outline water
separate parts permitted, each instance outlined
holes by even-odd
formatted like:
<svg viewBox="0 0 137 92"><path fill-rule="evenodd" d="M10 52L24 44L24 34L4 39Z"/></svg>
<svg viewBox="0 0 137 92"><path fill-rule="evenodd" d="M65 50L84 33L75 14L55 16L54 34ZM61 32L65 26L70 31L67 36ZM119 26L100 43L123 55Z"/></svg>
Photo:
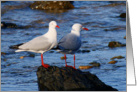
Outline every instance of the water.
<svg viewBox="0 0 137 92"><path fill-rule="evenodd" d="M104 83L109 85L121 91L126 91L126 85L126 47L109 48L107 45L111 41L118 41L125 44L126 40L122 38L126 35L126 23L125 19L122 19L118 17L121 13L126 12L126 6L125 2L112 2L106 1L102 2L92 1L78 1L74 2L75 9L69 10L65 12L61 13L51 13L41 10L33 10L28 7L34 1L28 2L30 1L8 1L10 2L1 3L2 8L2 12L1 21L12 23L22 26L29 26L26 28L9 28L1 29L1 52L5 52L7 54L1 56L1 91L38 91L37 78L36 73L37 69L41 64L41 59L40 54L33 53L36 57L27 57L20 59L21 56L28 56L31 52L25 52L15 53L14 50L9 48L9 46L18 44L26 42L37 36L44 34L48 29L48 23L52 20L56 20L61 29L57 29L58 35L58 40L67 33L69 33L73 24L77 22L83 24L83 26L88 28L91 31L81 31L82 41L88 41L82 44L81 50L90 50L90 53L76 53L76 68L82 65L89 65L89 63L95 61L100 63L102 65L98 68L93 68L85 70L97 75ZM50 51L44 54L44 62L51 65L55 65L61 67L65 65L64 60L59 59L63 55L55 51L54 50L52 54ZM118 63L114 64L107 64L113 56L118 56L120 55L125 57L125 58L121 59L117 59ZM69 65L73 65L73 55L67 55L68 59L67 60ZM112 3L120 4L119 5L111 6ZM105 31L105 29L109 29L114 31ZM118 30L112 30L116 28Z"/></svg>

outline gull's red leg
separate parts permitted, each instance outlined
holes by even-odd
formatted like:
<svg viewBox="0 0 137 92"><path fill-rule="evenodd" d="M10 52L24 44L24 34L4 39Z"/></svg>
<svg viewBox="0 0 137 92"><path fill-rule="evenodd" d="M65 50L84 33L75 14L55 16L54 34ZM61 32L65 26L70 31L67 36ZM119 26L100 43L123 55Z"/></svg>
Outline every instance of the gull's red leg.
<svg viewBox="0 0 137 92"><path fill-rule="evenodd" d="M75 67L75 53L74 55L74 69Z"/></svg>
<svg viewBox="0 0 137 92"><path fill-rule="evenodd" d="M41 56L42 66L46 68L51 67L47 64L44 64L43 58L43 54L41 54Z"/></svg>
<svg viewBox="0 0 137 92"><path fill-rule="evenodd" d="M66 54L64 54L65 62L65 66L67 66L66 58Z"/></svg>

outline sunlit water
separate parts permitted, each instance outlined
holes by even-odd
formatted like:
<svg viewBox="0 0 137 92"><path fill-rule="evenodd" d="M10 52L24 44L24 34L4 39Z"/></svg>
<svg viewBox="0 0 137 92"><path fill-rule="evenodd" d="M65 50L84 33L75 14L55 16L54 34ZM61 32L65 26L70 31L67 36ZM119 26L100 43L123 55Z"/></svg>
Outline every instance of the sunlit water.
<svg viewBox="0 0 137 92"><path fill-rule="evenodd" d="M52 13L46 12L42 10L32 10L29 6L34 1L30 2L11 2L1 3L2 8L2 12L1 21L12 23L22 26L30 26L27 28L9 28L1 29L1 52L5 52L7 54L1 56L1 91L37 91L38 89L36 72L38 67L41 65L41 59L40 54L35 54L35 57L27 57L20 59L21 56L28 56L31 52L25 52L15 53L15 50L9 48L9 46L18 44L26 42L33 38L41 35L48 31L48 23L52 20L56 20L61 29L57 29L58 35L58 40L66 34L70 32L71 28L74 23L81 23L85 27L86 27L91 31L81 31L82 40L87 42L82 44L81 50L90 50L90 53L76 53L76 68L82 65L89 65L89 63L94 61L98 62L102 65L97 68L93 68L85 70L97 75L104 83L109 85L121 91L126 91L126 85L126 47L109 48L107 44L111 41L118 41L125 44L126 40L122 38L126 35L126 20L118 17L121 13L126 12L126 6L125 2L115 2L116 3L123 3L120 5L110 6L113 2L103 1L105 2L87 1L78 1L74 2L75 9L69 10L65 12L61 13ZM61 67L65 65L64 60L59 59L63 55L55 51L51 52L49 51L44 54L44 62L53 65ZM115 56L119 56L120 55L125 57L125 58L116 60L119 61L115 64L108 64L111 58ZM68 59L67 60L69 65L73 65L73 55L67 55ZM118 27L118 30L109 31L105 31L105 29L113 29Z"/></svg>

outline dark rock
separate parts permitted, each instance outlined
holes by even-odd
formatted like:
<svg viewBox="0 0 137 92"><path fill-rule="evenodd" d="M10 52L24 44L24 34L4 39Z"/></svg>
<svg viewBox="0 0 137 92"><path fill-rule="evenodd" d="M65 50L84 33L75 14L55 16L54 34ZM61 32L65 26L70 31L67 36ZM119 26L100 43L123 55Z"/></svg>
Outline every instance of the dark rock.
<svg viewBox="0 0 137 92"><path fill-rule="evenodd" d="M79 66L79 69L89 69L94 67L92 66L86 65L88 66Z"/></svg>
<svg viewBox="0 0 137 92"><path fill-rule="evenodd" d="M6 1L1 1L1 3L4 3L8 1Z"/></svg>
<svg viewBox="0 0 137 92"><path fill-rule="evenodd" d="M13 45L8 48L13 49L18 49L19 46L25 43L20 43L22 44Z"/></svg>
<svg viewBox="0 0 137 92"><path fill-rule="evenodd" d="M60 57L61 60L64 60L65 58L64 56ZM67 58L66 56L66 60Z"/></svg>
<svg viewBox="0 0 137 92"><path fill-rule="evenodd" d="M124 18L126 18L126 13L121 13L119 17Z"/></svg>
<svg viewBox="0 0 137 92"><path fill-rule="evenodd" d="M121 47L126 46L126 44L122 44L122 43L114 41L110 42L109 41L108 47L112 48L117 47Z"/></svg>
<svg viewBox="0 0 137 92"><path fill-rule="evenodd" d="M46 10L60 10L69 9L73 9L74 7L72 3L74 2L66 1L37 1L35 2L29 6L33 9Z"/></svg>
<svg viewBox="0 0 137 92"><path fill-rule="evenodd" d="M35 57L35 54L29 54L28 58L29 57Z"/></svg>
<svg viewBox="0 0 137 92"><path fill-rule="evenodd" d="M5 52L1 52L1 55L6 55L6 53Z"/></svg>
<svg viewBox="0 0 137 92"><path fill-rule="evenodd" d="M91 62L90 65L91 63L93 67L100 67L100 63L96 62Z"/></svg>
<svg viewBox="0 0 137 92"><path fill-rule="evenodd" d="M89 53L91 51L89 50L78 50L77 53Z"/></svg>
<svg viewBox="0 0 137 92"><path fill-rule="evenodd" d="M1 28L13 28L17 27L17 25L13 23L11 23L1 22Z"/></svg>
<svg viewBox="0 0 137 92"><path fill-rule="evenodd" d="M22 29L26 29L31 27L33 27L29 25L25 26L17 25L14 23L1 22L1 28L11 28Z"/></svg>
<svg viewBox="0 0 137 92"><path fill-rule="evenodd" d="M114 28L109 28L103 30L105 31L115 31L126 30L126 27L116 27Z"/></svg>
<svg viewBox="0 0 137 92"><path fill-rule="evenodd" d="M83 72L79 70L74 69L70 67L65 67L61 68L54 66L50 66L49 68L45 68L41 66L40 66L37 71L37 75L39 91L117 91L117 89L113 88L112 87L107 85L100 80L97 76L88 72Z"/></svg>
<svg viewBox="0 0 137 92"><path fill-rule="evenodd" d="M112 61L108 62L108 64L114 64L118 62L116 61Z"/></svg>
<svg viewBox="0 0 137 92"><path fill-rule="evenodd" d="M114 56L116 57L112 57L111 60L116 59L122 59L126 57L120 56Z"/></svg>
<svg viewBox="0 0 137 92"><path fill-rule="evenodd" d="M126 36L124 36L124 39L126 39Z"/></svg>

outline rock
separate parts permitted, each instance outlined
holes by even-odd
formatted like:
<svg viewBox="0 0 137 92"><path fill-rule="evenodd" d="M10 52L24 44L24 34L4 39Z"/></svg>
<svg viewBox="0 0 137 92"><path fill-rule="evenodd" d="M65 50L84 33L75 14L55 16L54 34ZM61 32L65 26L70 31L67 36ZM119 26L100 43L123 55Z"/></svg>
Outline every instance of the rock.
<svg viewBox="0 0 137 92"><path fill-rule="evenodd" d="M126 57L120 56L116 56L112 58L111 59L111 60L116 59L122 59Z"/></svg>
<svg viewBox="0 0 137 92"><path fill-rule="evenodd" d="M126 13L121 13L119 17L124 18L126 18Z"/></svg>
<svg viewBox="0 0 137 92"><path fill-rule="evenodd" d="M26 56L21 56L20 59L22 59Z"/></svg>
<svg viewBox="0 0 137 92"><path fill-rule="evenodd" d="M22 44L13 45L8 48L13 49L18 49L19 46L25 43L20 43Z"/></svg>
<svg viewBox="0 0 137 92"><path fill-rule="evenodd" d="M107 85L100 80L97 76L88 72L83 72L79 70L74 69L70 67L65 67L61 68L54 66L50 66L49 68L45 68L41 66L39 68L38 66L37 75L39 91L117 91L117 89L113 88L112 87Z"/></svg>
<svg viewBox="0 0 137 92"><path fill-rule="evenodd" d="M34 27L30 25L25 26L17 25L13 23L1 22L1 28L10 28L23 29L27 29L31 27Z"/></svg>
<svg viewBox="0 0 137 92"><path fill-rule="evenodd" d="M115 28L109 28L103 30L105 31L115 31L126 30L126 27L113 27Z"/></svg>
<svg viewBox="0 0 137 92"><path fill-rule="evenodd" d="M93 67L100 67L100 63L96 62L91 62L90 65L91 63Z"/></svg>
<svg viewBox="0 0 137 92"><path fill-rule="evenodd" d="M5 52L1 52L1 55L6 55L6 53Z"/></svg>
<svg viewBox="0 0 137 92"><path fill-rule="evenodd" d="M123 38L126 39L126 36Z"/></svg>
<svg viewBox="0 0 137 92"><path fill-rule="evenodd" d="M29 57L35 57L35 54L29 54L28 58Z"/></svg>
<svg viewBox="0 0 137 92"><path fill-rule="evenodd" d="M60 57L61 60L64 60L65 58L64 56ZM67 58L66 56L66 60Z"/></svg>
<svg viewBox="0 0 137 92"><path fill-rule="evenodd" d="M126 44L122 44L122 43L114 41L110 42L109 41L108 47L112 48L117 47L121 47L126 46Z"/></svg>
<svg viewBox="0 0 137 92"><path fill-rule="evenodd" d="M91 51L89 50L78 50L77 53L89 53Z"/></svg>
<svg viewBox="0 0 137 92"><path fill-rule="evenodd" d="M46 10L60 10L69 9L73 9L74 7L72 3L74 2L66 1L35 1L34 3L29 6L33 9Z"/></svg>
<svg viewBox="0 0 137 92"><path fill-rule="evenodd" d="M116 61L112 61L108 62L108 64L114 64L118 62Z"/></svg>
<svg viewBox="0 0 137 92"><path fill-rule="evenodd" d="M5 3L7 1L1 1L1 3Z"/></svg>
<svg viewBox="0 0 137 92"><path fill-rule="evenodd" d="M94 67L92 66L86 65L88 66L79 66L79 69L89 69Z"/></svg>
<svg viewBox="0 0 137 92"><path fill-rule="evenodd" d="M16 24L12 23L1 22L1 28L16 28L18 26Z"/></svg>

